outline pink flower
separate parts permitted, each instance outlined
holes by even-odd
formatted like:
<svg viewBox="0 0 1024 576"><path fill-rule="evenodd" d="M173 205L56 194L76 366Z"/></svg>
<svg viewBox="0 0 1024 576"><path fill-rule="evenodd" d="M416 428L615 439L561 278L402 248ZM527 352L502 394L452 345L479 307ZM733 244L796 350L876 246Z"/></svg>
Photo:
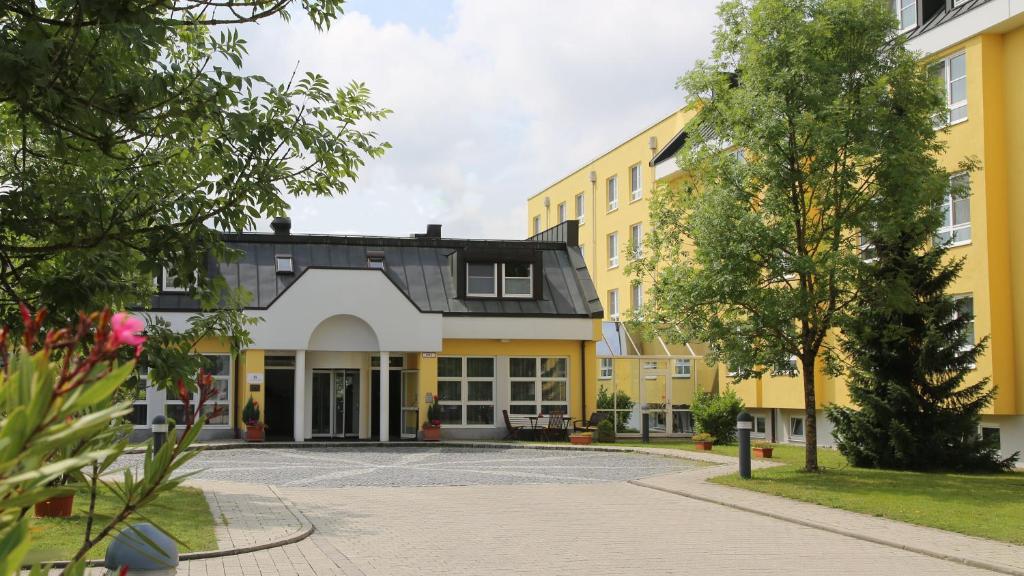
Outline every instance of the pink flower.
<svg viewBox="0 0 1024 576"><path fill-rule="evenodd" d="M111 329L113 337L118 345L135 346L137 349L145 342L146 338L140 334L144 329L145 325L143 321L128 314L120 311L111 318Z"/></svg>

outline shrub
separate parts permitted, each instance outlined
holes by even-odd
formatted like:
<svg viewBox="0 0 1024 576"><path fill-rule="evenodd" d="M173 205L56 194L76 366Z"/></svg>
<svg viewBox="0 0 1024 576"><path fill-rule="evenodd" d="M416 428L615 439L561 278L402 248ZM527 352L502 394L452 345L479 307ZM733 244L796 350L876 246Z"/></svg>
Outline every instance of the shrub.
<svg viewBox="0 0 1024 576"><path fill-rule="evenodd" d="M597 442L614 442L616 438L616 432L615 427L611 420L612 419L605 419L600 422L597 428Z"/></svg>
<svg viewBox="0 0 1024 576"><path fill-rule="evenodd" d="M702 432L703 433L698 433L693 436L692 439L695 442L709 442L714 443L716 440L716 438L710 434Z"/></svg>
<svg viewBox="0 0 1024 576"><path fill-rule="evenodd" d="M243 421L249 426L255 426L259 424L261 413L257 402L250 396L247 401L243 409L242 416Z"/></svg>
<svg viewBox="0 0 1024 576"><path fill-rule="evenodd" d="M597 399L597 410L608 411L615 420L615 432L620 433L631 431L635 432L637 430L629 430L628 426L632 408L636 405L632 398L625 392L619 389L613 396L602 383L599 389Z"/></svg>
<svg viewBox="0 0 1024 576"><path fill-rule="evenodd" d="M732 389L727 389L724 393L717 395L701 391L696 394L691 409L693 416L696 431L707 433L715 437L722 444L731 444L735 442L735 429L737 417L744 407L743 403Z"/></svg>

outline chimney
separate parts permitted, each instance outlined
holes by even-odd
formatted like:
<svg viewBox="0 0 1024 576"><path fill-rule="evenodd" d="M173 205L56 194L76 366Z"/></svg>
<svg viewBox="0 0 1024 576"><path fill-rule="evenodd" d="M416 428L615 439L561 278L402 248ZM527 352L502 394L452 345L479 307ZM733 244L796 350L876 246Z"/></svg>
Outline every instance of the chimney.
<svg viewBox="0 0 1024 576"><path fill-rule="evenodd" d="M441 238L442 234L442 224L428 224L427 227L426 237L433 238Z"/></svg>
<svg viewBox="0 0 1024 576"><path fill-rule="evenodd" d="M271 223L271 227L274 233L278 235L290 235L291 221L289 217L275 217Z"/></svg>

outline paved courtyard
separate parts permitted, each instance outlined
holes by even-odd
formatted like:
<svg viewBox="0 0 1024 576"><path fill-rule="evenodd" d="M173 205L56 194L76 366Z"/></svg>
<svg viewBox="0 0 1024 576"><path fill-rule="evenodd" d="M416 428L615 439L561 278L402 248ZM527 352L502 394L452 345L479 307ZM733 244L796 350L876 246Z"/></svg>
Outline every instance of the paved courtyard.
<svg viewBox="0 0 1024 576"><path fill-rule="evenodd" d="M254 502L275 500L268 490L280 495L316 528L312 536L294 544L246 554L185 562L178 573L199 576L401 575L426 574L719 574L940 575L985 575L993 572L629 483L637 479L656 484L698 482L711 470L687 461L642 454L511 449L439 448L337 448L209 451L193 464L206 469L195 482L207 485L229 517L250 514L245 530L258 531L273 519L251 517ZM288 531L287 522L273 529Z"/></svg>
<svg viewBox="0 0 1024 576"><path fill-rule="evenodd" d="M545 484L575 484L630 480L693 468L696 464L683 460L643 454L616 452L549 450L525 448L460 448L439 446L435 447L364 448L334 447L289 449L243 449L207 451L186 464L184 471L202 470L197 479L266 484L284 487L421 486ZM125 457L128 463L141 461L141 456Z"/></svg>

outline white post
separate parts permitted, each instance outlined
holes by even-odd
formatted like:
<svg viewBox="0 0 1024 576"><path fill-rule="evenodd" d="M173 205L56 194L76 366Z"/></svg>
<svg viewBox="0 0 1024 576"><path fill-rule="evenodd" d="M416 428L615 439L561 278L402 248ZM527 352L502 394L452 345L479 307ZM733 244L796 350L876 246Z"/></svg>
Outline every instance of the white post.
<svg viewBox="0 0 1024 576"><path fill-rule="evenodd" d="M297 350L295 354L294 397L294 410L293 423L294 441L299 442L304 442L305 430L304 418L305 412L305 350Z"/></svg>
<svg viewBox="0 0 1024 576"><path fill-rule="evenodd" d="M379 408L380 412L379 419L380 424L379 439L382 442L389 442L389 414L390 374L390 361L389 352L381 351L379 364L380 368L380 399Z"/></svg>

